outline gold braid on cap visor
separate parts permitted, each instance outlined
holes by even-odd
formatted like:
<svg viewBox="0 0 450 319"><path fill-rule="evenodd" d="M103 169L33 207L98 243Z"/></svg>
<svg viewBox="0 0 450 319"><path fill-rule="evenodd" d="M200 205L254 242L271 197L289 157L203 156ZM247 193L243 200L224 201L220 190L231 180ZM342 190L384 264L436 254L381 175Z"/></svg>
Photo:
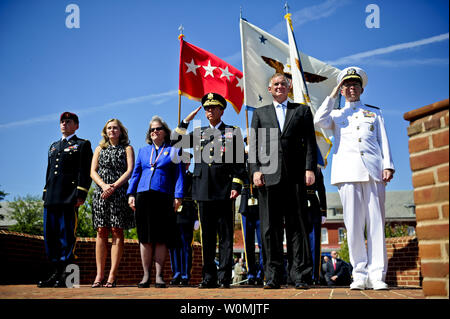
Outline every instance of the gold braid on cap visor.
<svg viewBox="0 0 450 319"><path fill-rule="evenodd" d="M208 100L204 102L203 107L217 105L222 106L220 107L224 108L224 106L219 100L211 99L212 100Z"/></svg>

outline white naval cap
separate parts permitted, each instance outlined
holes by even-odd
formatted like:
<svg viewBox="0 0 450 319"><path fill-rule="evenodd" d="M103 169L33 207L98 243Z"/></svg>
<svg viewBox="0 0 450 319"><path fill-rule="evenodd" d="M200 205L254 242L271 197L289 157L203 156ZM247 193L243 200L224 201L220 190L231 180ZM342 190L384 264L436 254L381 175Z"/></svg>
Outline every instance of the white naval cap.
<svg viewBox="0 0 450 319"><path fill-rule="evenodd" d="M368 80L368 78L366 72L362 69L358 67L354 66L352 66L344 69L338 74L337 81L338 85L342 80L353 79L357 79L361 80L363 89L367 84Z"/></svg>

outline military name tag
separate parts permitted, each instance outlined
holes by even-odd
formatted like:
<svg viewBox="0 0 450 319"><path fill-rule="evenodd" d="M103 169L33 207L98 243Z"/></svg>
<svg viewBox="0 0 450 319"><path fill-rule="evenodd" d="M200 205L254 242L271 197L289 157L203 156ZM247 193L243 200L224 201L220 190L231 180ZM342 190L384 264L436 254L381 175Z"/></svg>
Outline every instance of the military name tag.
<svg viewBox="0 0 450 319"><path fill-rule="evenodd" d="M253 206L258 205L258 201L257 198L252 197L248 199L248 206Z"/></svg>
<svg viewBox="0 0 450 319"><path fill-rule="evenodd" d="M183 207L183 205L180 205L177 210L178 214L179 213L182 211Z"/></svg>

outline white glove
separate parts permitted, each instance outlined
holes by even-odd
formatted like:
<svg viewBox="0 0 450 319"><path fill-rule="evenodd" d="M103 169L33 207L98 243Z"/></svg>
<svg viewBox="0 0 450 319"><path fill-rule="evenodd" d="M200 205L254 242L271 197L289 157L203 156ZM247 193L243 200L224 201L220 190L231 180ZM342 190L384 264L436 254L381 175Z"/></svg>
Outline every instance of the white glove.
<svg viewBox="0 0 450 319"><path fill-rule="evenodd" d="M321 222L323 225L326 221L326 217L324 216L322 216Z"/></svg>
<svg viewBox="0 0 450 319"><path fill-rule="evenodd" d="M194 230L198 230L200 226L200 224L198 220L196 220L194 224Z"/></svg>

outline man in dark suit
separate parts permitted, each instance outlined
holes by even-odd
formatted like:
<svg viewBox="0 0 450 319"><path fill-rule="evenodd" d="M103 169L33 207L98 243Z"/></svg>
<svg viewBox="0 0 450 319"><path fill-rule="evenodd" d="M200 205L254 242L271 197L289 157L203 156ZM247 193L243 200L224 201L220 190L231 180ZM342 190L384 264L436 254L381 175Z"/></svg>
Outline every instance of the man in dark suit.
<svg viewBox="0 0 450 319"><path fill-rule="evenodd" d="M331 255L331 259L327 262L326 266L325 279L328 286L348 286L351 281L349 268L347 263L337 257L337 252L332 250Z"/></svg>
<svg viewBox="0 0 450 319"><path fill-rule="evenodd" d="M309 288L307 283L311 281L311 258L308 239L303 220L301 215L305 204L305 185L312 185L315 180L314 172L317 164L317 148L312 113L307 105L287 102L288 95L291 85L289 80L282 74L276 74L271 77L269 90L273 97L273 104L268 105L258 108L253 112L249 159L254 183L258 187L259 195L261 230L265 260L264 272L266 279L265 289L278 289L283 276L283 225L285 225L287 242L290 258L290 276L297 289Z"/></svg>
<svg viewBox="0 0 450 319"><path fill-rule="evenodd" d="M178 140L174 146L194 148L194 163L192 198L198 202L200 218L203 260L202 281L198 288L214 288L218 286L217 279L221 288L229 288L231 283L233 260L233 237L234 233L233 216L233 209L234 201L240 193L245 174L244 159L244 149L242 136L239 128L224 124L221 119L227 104L225 99L221 95L212 92L205 95L202 99L202 105L188 115L174 131L182 136L173 136L173 141ZM195 128L193 133L185 136L188 125L203 106L209 125L199 128ZM214 260L216 251L216 240L219 235L219 269L217 270Z"/></svg>
<svg viewBox="0 0 450 319"><path fill-rule="evenodd" d="M43 192L44 210L44 242L47 255L53 267L53 272L49 279L38 282L38 287L65 287L66 276L65 271L66 267L74 261L75 257L74 252L75 248L78 207L84 203L91 184L90 170L92 157L92 151L90 141L78 138L75 133L79 126L78 115L68 112L63 112L60 117L60 127L62 134L62 138L51 145L48 154L48 162L45 187Z"/></svg>

